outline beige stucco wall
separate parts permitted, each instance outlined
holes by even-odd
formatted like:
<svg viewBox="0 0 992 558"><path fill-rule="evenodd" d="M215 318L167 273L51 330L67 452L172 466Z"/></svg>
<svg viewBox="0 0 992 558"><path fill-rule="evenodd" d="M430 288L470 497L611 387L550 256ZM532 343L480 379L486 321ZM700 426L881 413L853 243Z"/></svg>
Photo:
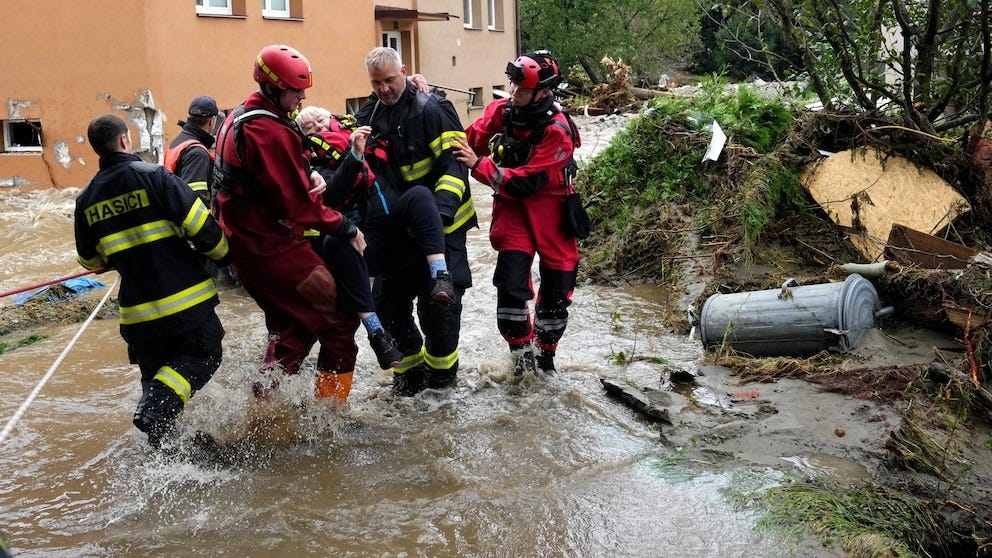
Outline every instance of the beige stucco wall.
<svg viewBox="0 0 992 558"><path fill-rule="evenodd" d="M87 123L99 114L114 113L130 122L135 146L147 160L161 160L162 151L181 129L175 123L185 117L189 99L206 93L216 98L222 110L234 107L256 88L251 68L257 52L267 44L286 43L300 50L314 66L314 87L308 91L307 104L319 104L336 112L345 111L345 99L367 96L369 87L363 63L365 54L380 41L382 28L392 28L395 23L375 21L375 0L302 0L302 21L262 19L260 0L244 0L246 17L198 17L193 0L146 0L126 3L119 0L4 0L5 32L0 35L0 71L5 77L0 119L41 119L43 128L43 154L0 153L0 187L80 187L96 172L97 159L85 139ZM507 28L501 33L463 29L461 18L438 22L400 22L415 57L412 69L426 74L433 82L458 88L486 87L486 101L491 98L490 86L503 80L502 69L515 50L514 0L506 0ZM384 1L387 5L460 15L463 6L458 0ZM468 123L474 115L467 112L467 96L453 92L448 95Z"/></svg>
<svg viewBox="0 0 992 558"><path fill-rule="evenodd" d="M506 85L504 71L507 61L516 58L516 2L512 0L496 0L503 7L504 21L500 30L488 30L485 0L478 2L481 10L475 14L480 28L466 29L464 25L463 2L459 0L421 0L404 2L389 2L390 5L409 7L428 13L447 13L459 16L448 21L437 22L431 21L420 22L412 29L400 23L400 30L410 32L414 46L413 52L404 52L405 61L412 70L426 75L431 83L466 91L481 87L483 95L474 102L482 107L492 99L492 85ZM446 95L459 112L463 124L467 125L482 114L481 108L470 108L468 94L448 90ZM388 22L383 22L382 28L391 29Z"/></svg>

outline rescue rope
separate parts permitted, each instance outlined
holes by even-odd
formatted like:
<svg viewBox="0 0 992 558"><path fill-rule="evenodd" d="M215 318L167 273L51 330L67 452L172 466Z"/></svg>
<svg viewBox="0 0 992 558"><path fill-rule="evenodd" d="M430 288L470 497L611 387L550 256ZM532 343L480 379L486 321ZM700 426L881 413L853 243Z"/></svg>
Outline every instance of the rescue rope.
<svg viewBox="0 0 992 558"><path fill-rule="evenodd" d="M76 278L95 273L101 273L105 271L102 267L101 269L89 270L56 278L49 281L43 282L12 290L0 293L0 298L19 293L55 284L71 279Z"/></svg>
<svg viewBox="0 0 992 558"><path fill-rule="evenodd" d="M42 379L39 382L9 421L0 433L0 446L4 443L16 424L21 419L42 389L49 380L68 353L73 347L84 331L93 320L106 302L121 279L119 278L114 282L72 339L59 356Z"/></svg>

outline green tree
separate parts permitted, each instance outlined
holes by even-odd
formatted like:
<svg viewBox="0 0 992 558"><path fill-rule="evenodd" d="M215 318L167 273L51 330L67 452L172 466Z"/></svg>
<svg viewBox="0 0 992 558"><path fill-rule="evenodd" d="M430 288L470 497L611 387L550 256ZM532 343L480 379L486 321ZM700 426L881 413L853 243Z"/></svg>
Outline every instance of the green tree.
<svg viewBox="0 0 992 558"><path fill-rule="evenodd" d="M698 26L702 10L695 3L682 0L520 0L521 35L524 51L545 48L551 50L563 69L579 65L594 83L605 81L598 70L600 60L605 56L622 60L631 67L635 75L657 76L664 68L665 61L684 58L688 48L698 42Z"/></svg>
<svg viewBox="0 0 992 558"><path fill-rule="evenodd" d="M801 63L797 53L785 48L781 29L769 17L761 18L749 0L736 0L734 3L713 4L701 21L701 47L693 55L690 69L699 75L719 73L733 80L742 80L754 76L767 80L781 80L784 75L794 74Z"/></svg>
<svg viewBox="0 0 992 558"><path fill-rule="evenodd" d="M866 111L886 110L901 117L907 127L937 134L968 124L988 112L989 56L989 0L930 0L923 2L896 0L751 0L749 8L742 8L735 2L721 3L723 7L751 20L750 27L756 29L773 23L781 32L782 45L800 59L796 74L805 79L826 108L833 109L845 105ZM764 53L782 52L780 48L764 43ZM738 50L754 55L754 44ZM723 41L732 42L731 34L724 34Z"/></svg>

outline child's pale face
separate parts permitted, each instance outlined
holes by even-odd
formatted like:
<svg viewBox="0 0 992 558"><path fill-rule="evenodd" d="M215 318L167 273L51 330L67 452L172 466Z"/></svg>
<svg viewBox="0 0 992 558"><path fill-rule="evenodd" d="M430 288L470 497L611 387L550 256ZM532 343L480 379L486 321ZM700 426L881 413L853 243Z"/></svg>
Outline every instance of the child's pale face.
<svg viewBox="0 0 992 558"><path fill-rule="evenodd" d="M300 130L305 134L311 134L319 132L326 132L330 130L329 125L329 118L326 114L321 113L314 115L308 115L300 118Z"/></svg>

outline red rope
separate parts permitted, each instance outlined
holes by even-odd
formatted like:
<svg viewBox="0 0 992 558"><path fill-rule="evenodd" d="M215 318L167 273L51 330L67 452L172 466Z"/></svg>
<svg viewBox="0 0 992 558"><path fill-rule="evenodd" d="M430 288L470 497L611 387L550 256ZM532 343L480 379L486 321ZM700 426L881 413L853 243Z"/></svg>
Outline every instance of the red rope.
<svg viewBox="0 0 992 558"><path fill-rule="evenodd" d="M103 268L95 270L89 270L61 277L44 282L0 293L0 298L50 285L58 283L67 280L91 274L105 271Z"/></svg>

